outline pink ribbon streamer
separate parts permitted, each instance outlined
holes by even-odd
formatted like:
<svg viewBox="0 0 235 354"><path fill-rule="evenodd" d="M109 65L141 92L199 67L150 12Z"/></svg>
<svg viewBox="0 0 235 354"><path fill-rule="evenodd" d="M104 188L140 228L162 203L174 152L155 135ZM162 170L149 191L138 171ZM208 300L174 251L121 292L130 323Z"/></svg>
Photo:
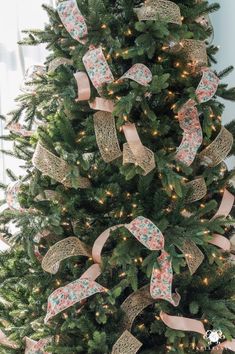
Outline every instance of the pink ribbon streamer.
<svg viewBox="0 0 235 354"><path fill-rule="evenodd" d="M203 139L202 129L200 124L198 111L196 107L197 102L191 99L185 103L179 112L179 120L180 126L184 132L182 141L179 147L176 155L176 159L182 162L188 166L192 164L194 160L198 150L202 143ZM214 73L211 69L205 67L201 69L202 74L202 78L197 88L196 93L197 98L200 103L204 103L210 100L214 95L218 87L219 79Z"/></svg>
<svg viewBox="0 0 235 354"><path fill-rule="evenodd" d="M224 191L222 200L220 206L218 210L214 216L211 220L211 221L219 217L224 217L226 218L230 213L233 207L235 198L233 194L231 194L226 188Z"/></svg>
<svg viewBox="0 0 235 354"><path fill-rule="evenodd" d="M86 38L88 34L87 26L85 20L80 11L77 5L77 4L76 0L68 0L62 2L58 4L57 9L59 15L62 22L64 26L71 36L73 38L79 42L83 44L85 44L87 40Z"/></svg>
<svg viewBox="0 0 235 354"><path fill-rule="evenodd" d="M224 191L222 200L218 210L214 216L211 220L212 221L219 217L223 217L226 218L230 213L233 207L235 198L233 194L231 194L226 188ZM225 237L221 235L215 234L214 233L213 237L214 238L208 242L222 249L223 251L228 252L231 250L231 244L229 240Z"/></svg>
<svg viewBox="0 0 235 354"><path fill-rule="evenodd" d="M74 74L74 76L77 82L78 92L78 99L77 97L76 101L82 101L89 100L91 95L91 92L89 80L87 74L84 72L78 72Z"/></svg>
<svg viewBox="0 0 235 354"><path fill-rule="evenodd" d="M165 323L165 325L172 329L182 331L187 331L199 333L203 335L203 337L206 333L206 331L202 322L201 321L183 317L177 316L171 316L167 314L162 311L160 315L161 320ZM224 347L231 350L235 350L235 341L234 339L231 341L226 341L213 348L213 349L210 354L221 353L223 353L217 351L222 349L222 352Z"/></svg>
<svg viewBox="0 0 235 354"><path fill-rule="evenodd" d="M231 244L229 240L225 237L218 234L214 234L213 237L213 239L209 241L209 243L214 245L218 247L226 252L229 252L231 249Z"/></svg>
<svg viewBox="0 0 235 354"><path fill-rule="evenodd" d="M25 354L39 354L37 353L44 354L51 354L51 353L44 351L45 347L49 345L49 344L52 340L52 338L51 337L39 340L38 342L31 339L27 337L25 338L26 342L26 345Z"/></svg>
<svg viewBox="0 0 235 354"><path fill-rule="evenodd" d="M13 210L17 210L21 212L25 210L21 207L21 206L18 200L18 194L20 190L21 184L22 184L21 181L14 181L9 184L6 191L6 201L9 208L9 209Z"/></svg>
<svg viewBox="0 0 235 354"><path fill-rule="evenodd" d="M147 149L142 143L138 134L135 124L128 123L130 124L126 124L122 127L128 144L128 148L130 148L131 152L132 153L134 158L132 162L132 160L125 161L125 159L124 158L124 163L129 163L134 162L138 164L144 171L144 175L146 175L152 171L155 167L155 163L154 154L151 150ZM125 149L125 144L124 147Z"/></svg>
<svg viewBox="0 0 235 354"><path fill-rule="evenodd" d="M114 109L114 102L112 100L108 100L100 97L96 97L94 101L90 101L89 103L90 107L91 108L95 110L108 112L112 113Z"/></svg>
<svg viewBox="0 0 235 354"><path fill-rule="evenodd" d="M94 281L101 273L100 268L98 264L94 264L77 280L57 289L49 296L48 300L47 313L44 321L45 325L48 321L59 313L79 302L97 293L104 292L108 290Z"/></svg>

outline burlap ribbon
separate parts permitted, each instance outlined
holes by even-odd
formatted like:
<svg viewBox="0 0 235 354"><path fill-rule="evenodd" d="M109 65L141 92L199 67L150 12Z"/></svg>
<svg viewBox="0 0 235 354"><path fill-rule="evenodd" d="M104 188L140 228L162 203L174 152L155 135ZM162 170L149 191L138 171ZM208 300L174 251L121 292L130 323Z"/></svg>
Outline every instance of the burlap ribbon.
<svg viewBox="0 0 235 354"><path fill-rule="evenodd" d="M178 5L171 1L165 0L148 0L139 8L135 8L134 10L136 13L139 21L150 20L157 20L159 19L164 22L174 23L180 25L182 24L181 14L180 9Z"/></svg>
<svg viewBox="0 0 235 354"><path fill-rule="evenodd" d="M68 176L71 169L67 162L60 158L55 155L49 151L38 141L33 157L32 162L35 167L45 175L53 179L67 187L72 189L72 184L71 180ZM78 179L78 188L89 188L91 184L88 178L83 177L79 176Z"/></svg>
<svg viewBox="0 0 235 354"><path fill-rule="evenodd" d="M88 246L87 246L81 241L76 237L69 237L67 238L62 240L53 245L49 250L44 257L42 261L42 266L43 270L52 274L56 274L58 272L61 261L67 258L74 256L83 256L90 257L91 255L91 251Z"/></svg>
<svg viewBox="0 0 235 354"><path fill-rule="evenodd" d="M189 191L189 193L186 200L187 203L192 203L200 200L205 196L207 192L207 188L206 183L204 177L198 177L195 179L185 184Z"/></svg>
<svg viewBox="0 0 235 354"><path fill-rule="evenodd" d="M143 145L138 134L135 124L127 124L123 126L123 129L127 142L123 147L123 162L124 164L129 163L134 163L138 165L142 168L144 172L143 174L146 175L150 172L156 167L155 162L154 153Z"/></svg>
<svg viewBox="0 0 235 354"><path fill-rule="evenodd" d="M221 163L227 156L229 153L233 145L233 136L226 128L222 126L220 132L212 143L208 146L199 154L199 158L202 164L207 166L210 167L214 167Z"/></svg>
<svg viewBox="0 0 235 354"><path fill-rule="evenodd" d="M49 63L48 72L50 73L54 73L57 68L62 65L72 65L73 63L74 62L70 59L62 57L58 57L54 59Z"/></svg>

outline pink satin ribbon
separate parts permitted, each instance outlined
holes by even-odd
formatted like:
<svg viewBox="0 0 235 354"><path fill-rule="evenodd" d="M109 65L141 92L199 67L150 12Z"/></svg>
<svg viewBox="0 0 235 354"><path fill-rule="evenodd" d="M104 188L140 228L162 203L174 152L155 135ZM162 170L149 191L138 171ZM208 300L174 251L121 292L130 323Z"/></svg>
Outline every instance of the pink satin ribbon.
<svg viewBox="0 0 235 354"><path fill-rule="evenodd" d="M94 262L100 264L101 264L102 260L101 256L102 250L109 237L111 232L114 231L119 228L125 226L124 224L120 224L113 227L111 227L107 229L95 240L92 250L92 257Z"/></svg>
<svg viewBox="0 0 235 354"><path fill-rule="evenodd" d="M145 149L141 141L136 128L135 124L127 124L123 126L123 131L125 135L127 141L133 153L137 159L141 156L145 155Z"/></svg>
<svg viewBox="0 0 235 354"><path fill-rule="evenodd" d="M224 191L222 200L220 206L218 210L211 220L211 221L219 217L224 217L226 218L230 213L234 204L234 202L235 198L233 194L231 194L226 188Z"/></svg>
<svg viewBox="0 0 235 354"><path fill-rule="evenodd" d="M199 333L203 335L203 337L206 333L206 331L202 322L201 321L183 317L177 316L171 316L167 314L162 311L160 315L161 320L165 323L165 325L172 329L182 331L187 331ZM233 341L227 341L220 344L214 348L211 352L211 354L219 353L218 352L219 349L226 348L231 350L235 350L235 340L231 340Z"/></svg>
<svg viewBox="0 0 235 354"><path fill-rule="evenodd" d="M108 112L112 113L114 109L114 102L111 100L105 99L100 97L96 97L94 100L89 102L90 108L91 108L95 110Z"/></svg>
<svg viewBox="0 0 235 354"><path fill-rule="evenodd" d="M146 175L152 171L155 167L155 162L154 153L143 145L138 134L135 124L128 123L123 126L123 131L127 141L127 144L124 144L124 155L125 157L125 150L126 146L128 147L133 155L131 159L126 161L124 157L124 163L135 163L139 165L144 171L144 175Z"/></svg>
<svg viewBox="0 0 235 354"><path fill-rule="evenodd" d="M233 207L235 198L233 194L231 194L226 188L224 191L222 200L219 209L211 220L212 221L219 217L223 217L226 218L230 213ZM220 248L226 252L229 252L231 249L231 244L229 240L225 237L221 235L215 234L214 233L213 237L214 238L208 242Z"/></svg>
<svg viewBox="0 0 235 354"><path fill-rule="evenodd" d="M214 245L218 247L226 252L229 252L231 249L231 244L229 240L225 237L218 234L214 234L213 237L213 239L209 241L209 243Z"/></svg>
<svg viewBox="0 0 235 354"><path fill-rule="evenodd" d="M176 330L185 331L196 332L205 335L206 333L203 323L200 321L183 317L177 316L171 316L161 311L160 316L161 320L165 323L165 325L172 329Z"/></svg>
<svg viewBox="0 0 235 354"><path fill-rule="evenodd" d="M90 84L87 74L84 72L78 72L74 74L74 76L77 82L78 92L78 99L77 97L76 101L82 101L89 100L91 95L91 91Z"/></svg>

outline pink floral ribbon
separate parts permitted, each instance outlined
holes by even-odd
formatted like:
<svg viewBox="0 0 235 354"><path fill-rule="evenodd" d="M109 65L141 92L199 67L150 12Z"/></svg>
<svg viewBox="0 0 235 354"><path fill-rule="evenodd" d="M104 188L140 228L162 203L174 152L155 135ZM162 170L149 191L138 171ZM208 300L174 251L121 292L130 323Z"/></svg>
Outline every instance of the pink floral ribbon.
<svg viewBox="0 0 235 354"><path fill-rule="evenodd" d="M176 155L176 159L182 162L188 166L192 164L195 158L197 152L203 141L203 136L197 108L194 105L194 100L189 100L181 109L178 114L179 122L180 126L184 132L182 141L179 147Z"/></svg>
<svg viewBox="0 0 235 354"><path fill-rule="evenodd" d="M93 48L88 51L84 56L83 58L83 62L89 77L92 82L93 86L97 89L101 88L103 84L108 83L114 82L114 78L109 66L106 60L101 47L98 48Z"/></svg>
<svg viewBox="0 0 235 354"><path fill-rule="evenodd" d="M78 96L76 100L77 101L85 101L90 99L91 93L90 85L88 77L86 73L84 72L78 72L74 74L75 79L76 79L78 90Z"/></svg>
<svg viewBox="0 0 235 354"><path fill-rule="evenodd" d="M70 283L63 287L57 289L49 296L48 300L47 313L44 321L45 325L48 321L59 313L79 302L97 293L104 292L108 290L94 281L101 273L100 268L98 264L93 264L82 276L82 277Z"/></svg>
<svg viewBox="0 0 235 354"><path fill-rule="evenodd" d="M130 79L137 82L138 83L143 86L146 86L152 81L153 77L151 72L150 69L143 64L139 63L138 63L134 65L118 80L129 79Z"/></svg>
<svg viewBox="0 0 235 354"><path fill-rule="evenodd" d="M47 338L39 340L38 342L31 339L27 337L25 338L26 342L26 345L25 354L52 354L44 350L46 346L48 346L52 340L52 337Z"/></svg>
<svg viewBox="0 0 235 354"><path fill-rule="evenodd" d="M187 331L199 333L203 335L203 337L206 333L205 327L201 321L183 317L177 316L171 316L161 311L160 316L161 320L165 323L165 325L172 329L182 331ZM223 353L217 351L226 348L231 350L235 350L235 341L234 339L231 341L226 341L221 344L220 344L214 348L211 352L211 354L219 353Z"/></svg>
<svg viewBox="0 0 235 354"><path fill-rule="evenodd" d="M194 160L198 150L202 143L203 139L202 129L200 124L198 111L196 106L198 104L195 100L189 99L181 109L178 114L180 126L184 132L182 141L179 147L176 155L176 159L182 162L188 166L192 164ZM218 87L219 79L210 68L205 67L201 69L202 74L202 78L196 90L197 99L199 103L204 103L210 100L214 95Z"/></svg>
<svg viewBox="0 0 235 354"><path fill-rule="evenodd" d="M147 248L153 251L161 250L161 255L157 259L159 267L154 266L152 274L150 288L150 292L151 296L155 299L161 299L165 300L169 302L174 306L178 306L180 299L179 293L172 294L172 289L173 273L170 255L164 250L164 237L159 228L148 219L142 216L140 216L135 219L129 224L125 226L133 235L133 236Z"/></svg>
<svg viewBox="0 0 235 354"><path fill-rule="evenodd" d="M66 1L60 2L57 7L57 11L62 22L64 26L71 36L73 38L79 42L83 44L85 44L87 40L86 38L88 34L87 26L85 20L78 7L77 4L76 0L68 0Z"/></svg>

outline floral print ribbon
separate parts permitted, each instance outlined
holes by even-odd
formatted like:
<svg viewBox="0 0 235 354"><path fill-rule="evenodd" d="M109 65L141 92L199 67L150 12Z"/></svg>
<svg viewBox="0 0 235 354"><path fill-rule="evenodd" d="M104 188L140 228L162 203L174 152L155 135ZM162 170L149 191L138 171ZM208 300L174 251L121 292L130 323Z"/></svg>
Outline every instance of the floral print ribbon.
<svg viewBox="0 0 235 354"><path fill-rule="evenodd" d="M22 212L24 210L20 205L19 201L18 200L18 194L20 190L22 183L21 181L14 181L9 184L6 191L6 201L9 209L13 210L17 210Z"/></svg>
<svg viewBox="0 0 235 354"><path fill-rule="evenodd" d="M101 47L97 48L91 49L84 55L83 60L83 62L91 81L96 89L98 89L105 83L109 83L114 81L114 78L112 73L106 60Z"/></svg>
<svg viewBox="0 0 235 354"><path fill-rule="evenodd" d="M83 58L83 62L89 77L93 84L95 88L99 90L103 84L113 82L114 78L109 66L104 55L103 51L101 47L97 48L92 48L85 54ZM141 63L137 63L130 68L119 80L128 79L134 80L141 85L146 86L152 81L152 74L148 67Z"/></svg>
<svg viewBox="0 0 235 354"><path fill-rule="evenodd" d="M188 166L192 164L195 158L197 152L202 143L203 139L202 129L200 123L197 109L194 105L194 100L189 100L182 108L178 113L178 117L180 126L184 132L182 141L179 147L176 155L176 159L182 162Z"/></svg>
<svg viewBox="0 0 235 354"><path fill-rule="evenodd" d="M197 102L195 100L189 99L181 109L178 114L180 126L184 132L182 141L179 147L176 155L176 159L182 162L188 166L192 164L194 160L198 150L202 143L203 139L202 129L200 124L198 110L196 106ZM197 88L196 93L197 99L199 103L204 103L210 100L214 95L218 87L219 79L212 70L204 66L201 70L202 74L202 78Z"/></svg>
<svg viewBox="0 0 235 354"><path fill-rule="evenodd" d="M51 337L39 340L38 342L31 339L27 337L26 338L26 345L25 354L52 354L44 350L46 346L48 346L52 339Z"/></svg>
<svg viewBox="0 0 235 354"><path fill-rule="evenodd" d="M57 11L62 22L64 26L71 36L74 39L83 44L85 44L87 40L86 38L88 34L87 26L85 20L78 7L77 4L76 0L69 0L61 2L60 2L57 7Z"/></svg>
<svg viewBox="0 0 235 354"><path fill-rule="evenodd" d="M141 85L143 86L147 86L152 80L153 77L151 72L149 68L144 65L140 63L133 65L120 79L120 80L125 79L130 79L135 81Z"/></svg>
<svg viewBox="0 0 235 354"><path fill-rule="evenodd" d="M173 273L170 255L164 250L164 237L159 228L148 219L142 216L139 216L130 223L126 227L133 235L136 239L149 249L153 251L161 250L161 254L157 260L160 267L154 266L151 279L150 289L150 293L153 299L161 299L165 300L169 302L174 306L178 306L181 297L177 293L172 295L172 287Z"/></svg>
<svg viewBox="0 0 235 354"><path fill-rule="evenodd" d="M64 286L57 289L49 296L48 300L47 313L44 322L47 323L48 321L59 313L79 302L97 293L104 292L108 290L94 281L101 273L99 265L95 264L88 269L88 271L83 274L82 277Z"/></svg>

